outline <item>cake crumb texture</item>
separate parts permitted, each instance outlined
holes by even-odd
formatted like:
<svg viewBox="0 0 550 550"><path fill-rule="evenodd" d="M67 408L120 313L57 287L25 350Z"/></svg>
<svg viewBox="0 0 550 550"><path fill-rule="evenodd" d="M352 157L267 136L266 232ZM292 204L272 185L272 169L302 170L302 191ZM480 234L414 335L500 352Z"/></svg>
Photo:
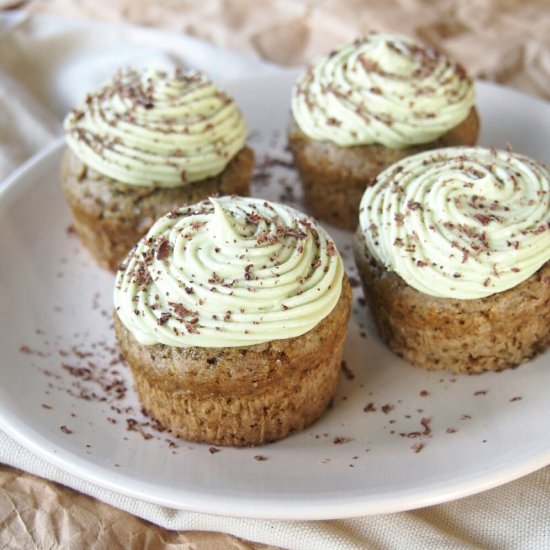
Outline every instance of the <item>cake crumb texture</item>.
<svg viewBox="0 0 550 550"><path fill-rule="evenodd" d="M367 300L381 337L392 350L409 362L429 370L447 370L459 373L478 373L489 370L498 371L524 363L550 346L550 262L546 262L534 275L512 289L480 299L465 300L433 297L420 292L408 285L396 274L387 270L376 262L368 253L364 238L359 229L355 235L354 246L355 257Z"/></svg>
<svg viewBox="0 0 550 550"><path fill-rule="evenodd" d="M480 121L476 110L474 107L467 118L456 127L433 142L400 149L391 149L377 144L349 147L341 147L327 141L318 141L310 139L300 130L296 124L292 124L289 135L289 143L304 191L306 205L316 217L341 228L355 230L358 224L359 206L363 193L367 186L372 184L377 175L390 165L405 157L427 150L436 148L475 144L479 133Z"/></svg>
<svg viewBox="0 0 550 550"><path fill-rule="evenodd" d="M331 313L314 328L301 336L248 346L219 348L175 347L159 344L148 346L139 344L115 314L115 330L120 347L130 365L140 401L147 412L175 435L185 439L217 445L248 446L263 444L280 439L313 423L330 404L336 391L351 305L351 287L345 278L339 301Z"/></svg>
<svg viewBox="0 0 550 550"><path fill-rule="evenodd" d="M85 165L67 148L64 155L61 168L61 183L67 201L72 210L75 228L84 245L100 265L114 272L128 252L147 231L158 218L176 207L194 203L213 195L249 195L249 186L254 164L254 151L248 147L244 147L230 162L220 175L180 187L168 188L145 187L124 184L102 175Z"/></svg>

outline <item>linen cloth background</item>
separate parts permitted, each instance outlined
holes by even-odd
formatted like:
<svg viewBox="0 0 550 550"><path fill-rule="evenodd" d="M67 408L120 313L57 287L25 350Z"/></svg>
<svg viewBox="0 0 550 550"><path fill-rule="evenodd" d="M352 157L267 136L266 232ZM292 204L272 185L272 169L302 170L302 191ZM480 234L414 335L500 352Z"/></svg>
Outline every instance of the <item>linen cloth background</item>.
<svg viewBox="0 0 550 550"><path fill-rule="evenodd" d="M60 133L60 121L67 108L79 100L92 83L109 75L116 66L126 63L185 64L204 68L217 80L278 69L259 60L286 65L302 64L333 46L372 29L395 30L417 36L462 61L473 75L501 82L550 99L550 4L544 0L536 2L478 0L429 2L419 0L347 1L337 2L214 0L203 3L164 0L157 2L51 0L26 3L0 0L0 8L21 4L31 12L50 12L81 18L130 22L169 29L179 34L110 25L106 26L12 13L0 19L0 179ZM262 542L287 548L550 548L550 467L499 488L471 497L417 511L336 521L310 522L263 521L226 518L169 510L102 490L42 462L0 432L0 462L66 485L75 491L4 465L0 470L0 546L26 548L117 548L263 548ZM182 35L180 31L247 56L242 57ZM62 84L78 73L70 88Z"/></svg>

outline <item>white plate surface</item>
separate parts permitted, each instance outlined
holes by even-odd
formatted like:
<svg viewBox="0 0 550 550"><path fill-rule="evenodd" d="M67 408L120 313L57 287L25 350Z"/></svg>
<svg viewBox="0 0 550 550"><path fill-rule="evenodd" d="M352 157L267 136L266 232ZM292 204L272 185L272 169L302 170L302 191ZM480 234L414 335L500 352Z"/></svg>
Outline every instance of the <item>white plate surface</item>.
<svg viewBox="0 0 550 550"><path fill-rule="evenodd" d="M461 378L447 373L429 373L398 360L380 341L360 300L361 290L357 289L345 354L348 372L343 372L334 406L312 427L282 441L259 448L231 449L183 442L157 430L141 415L126 366L118 361L110 319L112 275L95 266L70 229L70 215L61 193L57 174L63 145L59 141L20 169L0 187L0 346L2 350L0 377L0 427L34 453L69 472L120 493L179 509L244 517L291 519L325 519L405 510L451 500L505 483L550 463L550 353L546 353L518 369ZM251 142L258 154L255 193L266 198L300 202L297 182L285 144L290 88L295 74L285 73L276 77L234 82L227 86L242 106L253 132ZM481 144L503 147L509 142L515 150L550 162L550 105L514 91L482 83L478 87L482 127ZM357 277L350 251L351 233L330 229L346 259L349 275Z"/></svg>

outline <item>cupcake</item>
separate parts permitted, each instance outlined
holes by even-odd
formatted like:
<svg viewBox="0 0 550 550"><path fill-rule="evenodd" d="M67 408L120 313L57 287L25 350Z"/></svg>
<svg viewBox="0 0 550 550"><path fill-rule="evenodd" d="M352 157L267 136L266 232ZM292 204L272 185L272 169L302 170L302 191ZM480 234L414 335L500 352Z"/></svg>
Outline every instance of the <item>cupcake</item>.
<svg viewBox="0 0 550 550"><path fill-rule="evenodd" d="M110 82L86 98L83 105L69 113L64 122L67 145L61 168L61 184L73 215L75 228L84 244L101 266L114 270L134 245L159 217L178 205L191 204L215 194L248 194L254 159L253 151L246 146L247 130L242 116L235 103L201 73L176 70L171 72L126 70L118 72Z"/></svg>
<svg viewBox="0 0 550 550"><path fill-rule="evenodd" d="M445 369L459 373L474 373L489 370L498 371L525 362L550 346L550 172L548 168L520 154L479 148L444 148L407 157L381 173L373 186L367 189L361 202L359 227L355 236L354 251L368 303L382 338L392 350L413 364L429 369Z"/></svg>
<svg viewBox="0 0 550 550"><path fill-rule="evenodd" d="M339 227L356 229L359 203L365 189L383 169L404 157L424 150L447 146L474 145L480 128L475 105L474 84L461 66L432 49L404 36L387 33L372 33L319 59L298 79L292 94L292 120L289 135L289 143L302 184L307 203L316 216Z"/></svg>
<svg viewBox="0 0 550 550"><path fill-rule="evenodd" d="M351 304L351 292L339 253L327 233L312 219L286 206L253 198L219 197L176 209L160 218L129 254L117 274L114 293L116 335L122 352L130 366L139 398L146 412L176 435L186 439L218 445L249 446L277 440L308 426L320 416L332 400L336 390Z"/></svg>

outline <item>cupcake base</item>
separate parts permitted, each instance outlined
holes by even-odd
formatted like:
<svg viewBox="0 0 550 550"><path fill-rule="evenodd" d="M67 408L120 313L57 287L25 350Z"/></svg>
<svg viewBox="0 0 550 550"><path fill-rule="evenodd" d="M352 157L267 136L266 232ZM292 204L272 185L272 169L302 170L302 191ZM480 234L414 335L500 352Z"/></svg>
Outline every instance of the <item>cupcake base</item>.
<svg viewBox="0 0 550 550"><path fill-rule="evenodd" d="M450 146L471 145L475 144L479 133L479 118L474 107L469 115L462 123L434 142L402 149L390 149L380 145L368 145L343 148L329 142L323 142L309 139L294 123L289 132L289 143L304 191L305 199L314 216L341 228L353 230L357 227L359 206L364 190L370 185L381 171L400 159L425 150Z"/></svg>
<svg viewBox="0 0 550 550"><path fill-rule="evenodd" d="M249 186L254 164L254 152L246 146L232 160L220 175L181 187L168 189L127 185L103 176L83 164L70 150L66 149L61 168L61 182L65 197L72 211L76 231L84 245L101 266L114 271L122 261L128 252L160 216L168 212L177 206L194 203L216 194L223 195L237 194L244 196L249 195Z"/></svg>
<svg viewBox="0 0 550 550"><path fill-rule="evenodd" d="M331 313L313 329L302 336L250 346L230 348L178 348L160 344L149 346L140 345L115 314L115 332L123 354L130 365L139 399L146 412L175 435L184 439L217 445L246 446L258 445L281 439L293 432L303 429L318 419L333 399L338 381L352 298L349 284L345 278L339 301Z"/></svg>
<svg viewBox="0 0 550 550"><path fill-rule="evenodd" d="M358 229L354 242L354 254L368 303L382 339L396 353L411 363L429 370L447 370L457 373L478 373L489 370L497 371L516 366L530 359L550 346L550 262L548 262L527 280L512 289L480 299L466 300L433 297L422 293L411 287L396 274L379 265L368 253L363 234Z"/></svg>

